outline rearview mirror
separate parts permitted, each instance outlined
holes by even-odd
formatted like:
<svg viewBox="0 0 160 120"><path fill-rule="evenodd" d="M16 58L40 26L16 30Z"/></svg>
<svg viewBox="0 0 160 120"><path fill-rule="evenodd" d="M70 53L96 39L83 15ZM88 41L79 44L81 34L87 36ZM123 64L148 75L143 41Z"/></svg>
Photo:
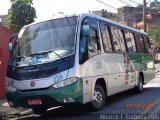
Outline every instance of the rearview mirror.
<svg viewBox="0 0 160 120"><path fill-rule="evenodd" d="M15 44L18 37L18 34L13 34L15 35L11 36L9 41L8 48L9 52L11 53L11 52L13 48L14 43Z"/></svg>
<svg viewBox="0 0 160 120"><path fill-rule="evenodd" d="M13 48L13 44L11 43L9 43L8 47L10 54Z"/></svg>
<svg viewBox="0 0 160 120"><path fill-rule="evenodd" d="M92 33L91 32L89 25L83 25L83 30L84 36L88 36Z"/></svg>

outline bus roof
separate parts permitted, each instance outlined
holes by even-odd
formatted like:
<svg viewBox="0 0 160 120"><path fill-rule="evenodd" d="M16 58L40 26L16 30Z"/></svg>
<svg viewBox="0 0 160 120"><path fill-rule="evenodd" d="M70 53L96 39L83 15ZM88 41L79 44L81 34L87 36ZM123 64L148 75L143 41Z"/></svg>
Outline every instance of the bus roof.
<svg viewBox="0 0 160 120"><path fill-rule="evenodd" d="M114 21L108 19L103 17L101 17L97 15L90 13L82 13L84 14L80 14L80 15L82 18L86 16L94 17L95 18L106 22L110 24L115 25L122 28L130 30L134 32L140 33L145 35L149 35L145 32L143 32L137 29L124 25Z"/></svg>
<svg viewBox="0 0 160 120"><path fill-rule="evenodd" d="M25 27L39 23L47 21L54 19L56 19L68 17L79 16L76 14L72 14L66 15L62 14L59 14L55 15L49 18L38 20L37 21L30 24L23 26Z"/></svg>
<svg viewBox="0 0 160 120"><path fill-rule="evenodd" d="M134 32L140 33L146 35L148 34L145 32L143 32L134 28L124 25L114 21L108 19L103 17L101 17L97 15L90 13L81 13L79 14L72 14L68 15L60 14L53 16L51 18L38 21L32 23L28 25L24 26L25 27L36 24L42 22L54 19L64 18L67 17L80 16L80 18L82 18L86 17L86 16L95 18L106 22L113 25L126 29L130 30Z"/></svg>

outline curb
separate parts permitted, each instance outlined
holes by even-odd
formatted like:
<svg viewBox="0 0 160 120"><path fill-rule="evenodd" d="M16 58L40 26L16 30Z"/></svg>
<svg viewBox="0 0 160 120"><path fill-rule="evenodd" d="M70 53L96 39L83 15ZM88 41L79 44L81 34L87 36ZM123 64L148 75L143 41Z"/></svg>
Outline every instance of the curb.
<svg viewBox="0 0 160 120"><path fill-rule="evenodd" d="M10 118L8 119L13 118L17 118L25 116L30 114L34 114L33 113L32 109L18 108L14 108L10 107L5 97L0 97L0 106L2 110L2 112L0 109L0 113L4 113L1 115L0 114L0 119L1 117L5 119L4 120L6 119L4 118Z"/></svg>

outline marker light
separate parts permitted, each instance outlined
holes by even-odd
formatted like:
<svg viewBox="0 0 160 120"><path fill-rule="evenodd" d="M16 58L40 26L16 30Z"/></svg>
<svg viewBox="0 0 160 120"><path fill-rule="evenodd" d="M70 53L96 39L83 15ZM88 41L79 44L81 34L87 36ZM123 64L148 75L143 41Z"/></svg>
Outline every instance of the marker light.
<svg viewBox="0 0 160 120"><path fill-rule="evenodd" d="M11 86L6 86L6 92L15 92L17 89Z"/></svg>

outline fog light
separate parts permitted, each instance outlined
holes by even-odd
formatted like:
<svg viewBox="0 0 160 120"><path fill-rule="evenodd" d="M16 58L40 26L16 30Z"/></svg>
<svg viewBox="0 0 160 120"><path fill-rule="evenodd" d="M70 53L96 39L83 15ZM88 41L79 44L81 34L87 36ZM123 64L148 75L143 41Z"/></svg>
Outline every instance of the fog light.
<svg viewBox="0 0 160 120"><path fill-rule="evenodd" d="M64 101L63 99L64 103L68 103L75 102L75 100L74 99L70 97L66 97L65 99L64 97Z"/></svg>
<svg viewBox="0 0 160 120"><path fill-rule="evenodd" d="M6 92L15 92L17 89L11 86L6 86Z"/></svg>

